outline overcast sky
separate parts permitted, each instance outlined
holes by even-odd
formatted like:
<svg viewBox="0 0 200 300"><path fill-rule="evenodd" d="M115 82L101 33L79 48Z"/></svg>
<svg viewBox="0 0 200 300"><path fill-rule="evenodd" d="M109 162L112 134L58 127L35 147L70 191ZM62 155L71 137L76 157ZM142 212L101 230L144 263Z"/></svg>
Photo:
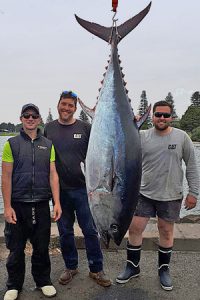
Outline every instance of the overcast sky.
<svg viewBox="0 0 200 300"><path fill-rule="evenodd" d="M111 49L107 43L92 35L81 27L74 18L75 13L82 18L106 26L111 26L113 14L111 7L112 0L0 0L0 123L9 121L15 124L19 122L19 116L22 104L32 102L39 106L45 122L50 107L55 120L57 116L56 105L61 91L73 89L88 106L94 106L109 54ZM200 90L200 52L199 23L200 0L194 0L188 1L184 0L153 0L150 12L145 18L119 45L119 53L121 57L123 69L134 111L137 112L142 90L146 90L148 102L153 103L159 100L163 100L170 91L173 95L177 114L181 116L190 104L190 98L193 92ZM119 0L118 12L117 16L119 25L145 8L148 4L149 0Z"/></svg>

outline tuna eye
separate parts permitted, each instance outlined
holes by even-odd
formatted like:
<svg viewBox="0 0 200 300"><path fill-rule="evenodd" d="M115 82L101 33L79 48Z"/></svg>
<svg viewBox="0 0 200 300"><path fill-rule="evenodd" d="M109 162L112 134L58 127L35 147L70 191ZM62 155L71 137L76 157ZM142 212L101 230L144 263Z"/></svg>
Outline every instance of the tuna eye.
<svg viewBox="0 0 200 300"><path fill-rule="evenodd" d="M114 233L118 232L118 225L116 224L111 224L110 227Z"/></svg>

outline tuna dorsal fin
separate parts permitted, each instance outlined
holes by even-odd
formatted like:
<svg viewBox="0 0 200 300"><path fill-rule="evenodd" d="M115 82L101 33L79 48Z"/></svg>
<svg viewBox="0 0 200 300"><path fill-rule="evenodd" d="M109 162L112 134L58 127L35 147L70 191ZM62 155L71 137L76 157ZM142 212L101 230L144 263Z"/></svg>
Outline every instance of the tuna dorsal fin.
<svg viewBox="0 0 200 300"><path fill-rule="evenodd" d="M91 22L82 19L75 15L77 21L80 25L93 34L106 41L106 42L110 42L112 33L112 27L105 27L101 25ZM124 23L117 27L118 38L118 42L120 41L131 31L139 24L149 11L151 6L151 1L148 6L143 10L139 13Z"/></svg>

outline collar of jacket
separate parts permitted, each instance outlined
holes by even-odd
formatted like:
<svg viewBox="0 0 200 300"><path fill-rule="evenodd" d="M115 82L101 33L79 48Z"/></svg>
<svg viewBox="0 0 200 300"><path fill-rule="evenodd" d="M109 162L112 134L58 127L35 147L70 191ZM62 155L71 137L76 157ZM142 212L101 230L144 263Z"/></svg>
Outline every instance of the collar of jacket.
<svg viewBox="0 0 200 300"><path fill-rule="evenodd" d="M23 128L21 128L20 133L21 136L26 139L31 140L30 136L28 136L25 132ZM37 134L36 139L40 138L42 136L42 132L40 128L37 129Z"/></svg>

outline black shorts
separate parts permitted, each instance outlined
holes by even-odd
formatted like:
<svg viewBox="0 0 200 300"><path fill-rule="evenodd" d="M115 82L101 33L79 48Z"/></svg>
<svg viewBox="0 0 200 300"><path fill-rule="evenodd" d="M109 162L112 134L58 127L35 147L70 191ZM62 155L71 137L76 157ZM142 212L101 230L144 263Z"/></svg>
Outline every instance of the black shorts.
<svg viewBox="0 0 200 300"><path fill-rule="evenodd" d="M147 217L147 218L159 216L158 217L169 222L174 222L179 220L180 216L180 211L181 207L182 199L167 201L160 201L151 199L146 197L141 194L139 196L138 202L135 213L133 214L136 216Z"/></svg>

